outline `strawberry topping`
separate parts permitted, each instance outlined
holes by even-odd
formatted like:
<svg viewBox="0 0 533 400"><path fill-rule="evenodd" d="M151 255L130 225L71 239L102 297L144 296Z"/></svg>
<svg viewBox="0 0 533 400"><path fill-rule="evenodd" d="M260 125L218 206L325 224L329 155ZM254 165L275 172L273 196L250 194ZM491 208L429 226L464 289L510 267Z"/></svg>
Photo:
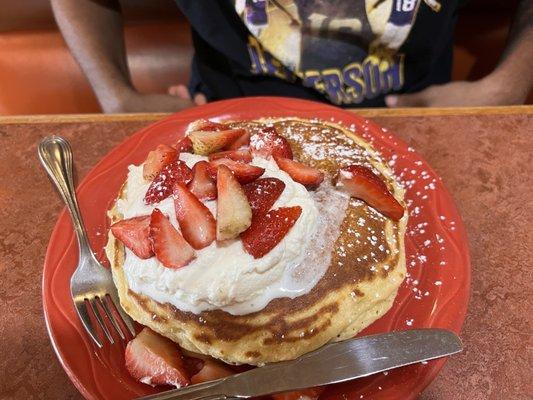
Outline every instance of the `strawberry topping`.
<svg viewBox="0 0 533 400"><path fill-rule="evenodd" d="M255 258L260 258L271 251L286 235L293 226L300 216L302 211L301 207L297 206L291 207L283 207L270 211L265 214L260 215L253 219L251 227L241 234L242 240L245 250Z"/></svg>
<svg viewBox="0 0 533 400"><path fill-rule="evenodd" d="M239 183L244 184L251 182L255 180L261 176L265 172L264 168L258 167L253 165L235 161L225 158L220 158L210 162L209 171L212 177L217 177L217 170L220 165L224 165L232 171Z"/></svg>
<svg viewBox="0 0 533 400"><path fill-rule="evenodd" d="M193 122L189 125L188 130L189 132L196 131L216 131L223 130L227 129L226 125L208 120L202 119L200 119Z"/></svg>
<svg viewBox="0 0 533 400"><path fill-rule="evenodd" d="M341 169L335 179L336 186L341 187L353 197L362 200L385 216L393 220L397 221L401 219L404 213L404 209L400 203L396 200L383 181L368 168L360 165L351 165Z"/></svg>
<svg viewBox="0 0 533 400"><path fill-rule="evenodd" d="M176 160L162 169L154 179L146 192L144 200L146 204L152 204L160 202L172 194L172 191L174 184L180 182L186 184L193 178L192 172L182 160Z"/></svg>
<svg viewBox="0 0 533 400"><path fill-rule="evenodd" d="M230 169L224 165L218 166L217 187L218 198L217 203L217 220L216 227L217 231L216 235L218 240L226 240L238 237L240 233L244 231L250 227L252 216L252 212L246 196L243 189Z"/></svg>
<svg viewBox="0 0 533 400"><path fill-rule="evenodd" d="M183 184L177 183L174 187L173 194L175 206L176 216L180 226L181 232L186 241L196 250L202 249L212 243L216 237L216 223L214 218L209 209Z"/></svg>
<svg viewBox="0 0 533 400"><path fill-rule="evenodd" d="M285 183L277 178L261 178L243 186L243 188L250 204L253 217L255 217L261 214L268 212L285 188Z"/></svg>
<svg viewBox="0 0 533 400"><path fill-rule="evenodd" d="M187 153L191 153L193 150L193 146L192 142L188 136L186 136L178 140L174 146L178 153L183 153L183 152Z"/></svg>
<svg viewBox="0 0 533 400"><path fill-rule="evenodd" d="M252 157L251 153L249 149L242 149L240 150L229 150L210 154L209 157L210 161L218 159L224 158L240 162L249 163L252 161Z"/></svg>
<svg viewBox="0 0 533 400"><path fill-rule="evenodd" d="M132 377L143 383L153 385L171 385L178 388L186 386L190 383L178 346L168 339L154 332L148 328L144 328L138 335L127 344L125 352L125 364L126 368Z"/></svg>
<svg viewBox="0 0 533 400"><path fill-rule="evenodd" d="M247 147L250 145L250 139L251 135L249 131L244 129L244 133L232 143L225 148L228 150L237 150L242 148Z"/></svg>
<svg viewBox="0 0 533 400"><path fill-rule="evenodd" d="M324 174L319 170L296 161L290 159L284 158L274 155L274 158L279 168L289 174L293 180L303 185L313 187L318 185L322 182L324 178Z"/></svg>
<svg viewBox="0 0 533 400"><path fill-rule="evenodd" d="M196 257L194 250L178 231L172 225L169 220L159 209L155 208L151 214L150 225L150 239L152 243L152 247L157 259L167 268L177 269L185 266Z"/></svg>
<svg viewBox="0 0 533 400"><path fill-rule="evenodd" d="M216 189L216 185L215 181L211 176L208 171L209 163L203 160L198 162L194 165L192 169L193 177L188 186L190 191L196 195L199 200L212 200L216 198L217 194Z"/></svg>
<svg viewBox="0 0 533 400"><path fill-rule="evenodd" d="M226 129L228 130L216 131L195 131L190 133L188 137L189 137L193 144L194 153L200 155L208 155L212 153L217 152L235 141L244 133L244 129Z"/></svg>
<svg viewBox="0 0 533 400"><path fill-rule="evenodd" d="M264 158L267 158L274 155L285 158L292 159L293 157L291 148L287 140L276 132L278 131L273 127L265 127L251 137L250 142L250 146L253 154L258 155Z"/></svg>
<svg viewBox="0 0 533 400"><path fill-rule="evenodd" d="M144 216L140 217L136 217L128 219L124 219L115 223L111 227L111 231L115 237L123 243L127 247L138 257L142 259L146 259L151 257L154 255L149 237L149 232L150 216Z"/></svg>
<svg viewBox="0 0 533 400"><path fill-rule="evenodd" d="M162 169L169 164L175 160L178 155L178 151L172 147L168 146L164 144L159 144L155 150L150 151L144 163L143 168L143 175L144 179L149 181L153 180Z"/></svg>

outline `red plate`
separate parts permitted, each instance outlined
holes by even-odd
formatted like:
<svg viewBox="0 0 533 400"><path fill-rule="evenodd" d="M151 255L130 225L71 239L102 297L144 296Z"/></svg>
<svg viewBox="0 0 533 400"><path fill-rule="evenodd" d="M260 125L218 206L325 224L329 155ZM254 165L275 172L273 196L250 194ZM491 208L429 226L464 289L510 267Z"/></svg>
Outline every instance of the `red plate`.
<svg viewBox="0 0 533 400"><path fill-rule="evenodd" d="M198 118L231 119L251 119L269 116L296 116L304 118L316 118L341 123L373 143L406 186L410 217L406 237L407 268L408 276L402 286L391 310L382 318L363 331L361 335L413 328L439 327L459 332L466 313L470 282L470 266L467 239L461 219L451 198L438 176L417 153L384 129L367 120L337 108L313 102L281 98L247 98L217 102L179 112L138 132L113 150L90 172L79 186L77 193L91 242L98 256L102 260L108 225L106 213L126 177L128 164L143 162L149 150L161 143L172 144L182 135L188 123ZM64 211L60 216L51 237L45 260L43 279L43 304L49 334L58 357L69 377L87 399L126 399L158 391L133 380L124 368L123 345L109 346L102 351L97 351L86 334L75 314L70 295L69 281L77 262L77 246L68 214ZM424 364L419 364L328 388L321 398L378 399L413 399L432 381L444 363L444 359Z"/></svg>

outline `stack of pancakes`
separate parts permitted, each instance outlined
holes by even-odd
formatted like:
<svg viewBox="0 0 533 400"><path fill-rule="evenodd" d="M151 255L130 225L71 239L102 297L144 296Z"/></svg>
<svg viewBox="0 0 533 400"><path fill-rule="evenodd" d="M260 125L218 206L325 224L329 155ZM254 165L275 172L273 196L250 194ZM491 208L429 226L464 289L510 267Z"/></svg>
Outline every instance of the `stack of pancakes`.
<svg viewBox="0 0 533 400"><path fill-rule="evenodd" d="M220 310L205 311L199 314L181 311L172 305L159 303L130 289L122 267L125 254L123 245L110 234L106 249L122 306L133 319L174 341L186 350L211 356L229 363L259 365L266 363L292 359L311 351L327 343L350 338L379 318L389 310L406 273L404 241L407 211L398 223L388 219L361 201L350 198L336 240L331 241L330 265L324 275L310 292L295 298L276 298L260 311L243 315L233 315ZM397 200L405 207L403 189L396 183L390 170L368 143L350 131L338 125L322 121L291 118L271 118L254 121L231 122L233 127L245 127L253 132L266 125L274 125L279 134L287 138L293 150L295 159L326 172L326 179L331 179L340 167L355 164L368 166L382 178ZM112 223L122 219L115 206L108 212ZM123 196L127 188L126 184L119 195Z"/></svg>

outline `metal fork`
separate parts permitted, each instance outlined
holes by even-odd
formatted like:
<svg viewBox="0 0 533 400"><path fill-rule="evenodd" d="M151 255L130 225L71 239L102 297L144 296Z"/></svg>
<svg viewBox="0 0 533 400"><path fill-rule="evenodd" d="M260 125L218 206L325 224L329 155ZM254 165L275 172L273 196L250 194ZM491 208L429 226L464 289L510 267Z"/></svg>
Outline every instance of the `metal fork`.
<svg viewBox="0 0 533 400"><path fill-rule="evenodd" d="M92 313L96 322L110 343L114 343L113 337L103 317L104 312L111 326L118 334L123 341L127 338L119 322L120 318L131 335L135 336L132 320L121 308L116 288L113 282L111 273L97 261L91 249L76 198L72 175L73 157L70 145L64 138L57 136L43 138L38 147L39 159L65 203L71 215L74 229L77 238L79 249L79 261L70 283L71 294L76 311L83 326L93 341L99 348L103 348L103 342L99 337L91 321L90 314ZM112 307L119 313L113 313Z"/></svg>

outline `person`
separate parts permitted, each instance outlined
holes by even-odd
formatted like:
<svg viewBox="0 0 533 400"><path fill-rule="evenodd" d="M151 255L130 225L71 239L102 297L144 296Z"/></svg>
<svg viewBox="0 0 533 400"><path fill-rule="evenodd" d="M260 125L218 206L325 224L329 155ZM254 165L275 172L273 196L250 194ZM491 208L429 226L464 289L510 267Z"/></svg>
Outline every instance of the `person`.
<svg viewBox="0 0 533 400"><path fill-rule="evenodd" d="M141 94L133 87L127 63L119 0L52 0L53 11L66 42L86 75L104 111L111 112L173 111L208 101L243 96L266 95L290 96L328 102L346 107L400 106L473 106L519 104L524 102L532 86L533 74L530 64L533 54L533 0L520 0L511 28L507 45L499 63L492 73L479 80L450 82L452 59L453 29L461 0L175 0L178 6L190 22L195 53L191 67L191 79L187 87L180 85L170 88L169 94Z"/></svg>

